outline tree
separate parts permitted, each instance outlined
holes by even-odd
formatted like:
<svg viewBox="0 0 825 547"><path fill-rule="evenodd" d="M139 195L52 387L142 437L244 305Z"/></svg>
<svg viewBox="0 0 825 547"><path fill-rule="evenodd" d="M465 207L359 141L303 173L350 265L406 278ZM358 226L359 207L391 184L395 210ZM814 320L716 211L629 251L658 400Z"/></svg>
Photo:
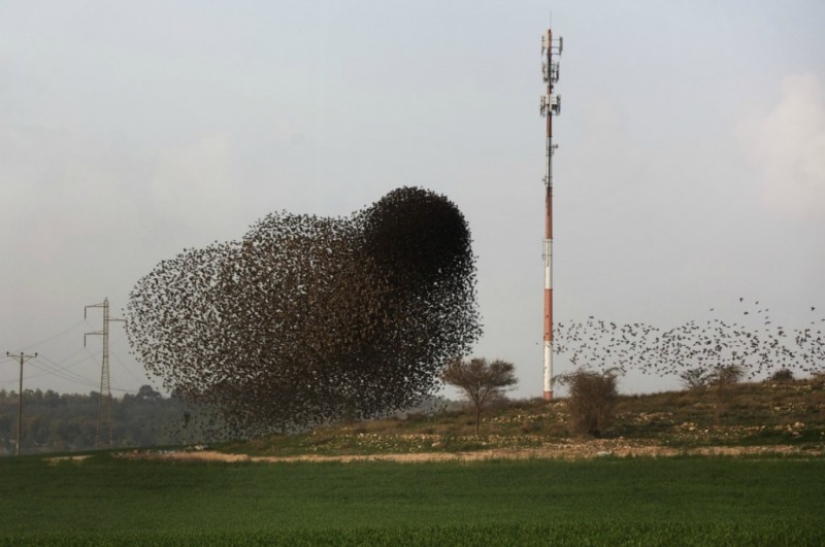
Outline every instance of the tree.
<svg viewBox="0 0 825 547"><path fill-rule="evenodd" d="M728 412L731 402L732 397L731 386L739 383L744 376L744 367L735 364L717 366L709 376L709 384L715 388L717 400L716 411L716 415L717 423L721 424L722 417Z"/></svg>
<svg viewBox="0 0 825 547"><path fill-rule="evenodd" d="M569 385L570 393L568 404L573 430L578 433L599 437L611 423L614 416L617 397L617 379L618 369L612 368L602 372L589 371L581 368L574 372L559 376L555 379L560 383Z"/></svg>
<svg viewBox="0 0 825 547"><path fill-rule="evenodd" d="M744 376L745 371L742 366L735 364L728 365L722 365L715 368L710 377L710 383L716 387L721 391L725 390L728 386L739 383Z"/></svg>
<svg viewBox="0 0 825 547"><path fill-rule="evenodd" d="M140 400L148 400L153 401L158 400L163 398L162 394L156 391L149 385L142 385L139 389L135 399Z"/></svg>
<svg viewBox="0 0 825 547"><path fill-rule="evenodd" d="M702 390L707 387L708 383L712 380L712 374L704 367L695 367L684 371L679 374L680 379L687 389L694 391Z"/></svg>
<svg viewBox="0 0 825 547"><path fill-rule="evenodd" d="M514 374L514 364L500 360L495 360L489 363L483 358L474 358L467 361L458 358L450 362L442 375L442 380L448 384L458 387L469 402L473 405L476 416L476 435L479 431L481 413L485 406L502 397L507 389L517 384L517 380Z"/></svg>

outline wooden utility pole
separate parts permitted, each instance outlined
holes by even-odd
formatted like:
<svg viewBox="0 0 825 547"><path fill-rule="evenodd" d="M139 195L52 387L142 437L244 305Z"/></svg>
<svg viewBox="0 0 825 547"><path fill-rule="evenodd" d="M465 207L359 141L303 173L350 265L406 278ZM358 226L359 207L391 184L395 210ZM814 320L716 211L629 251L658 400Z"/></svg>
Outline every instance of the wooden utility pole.
<svg viewBox="0 0 825 547"><path fill-rule="evenodd" d="M38 354L34 352L34 355L27 355L22 352L19 354L20 374L19 378L18 407L18 423L16 439L16 455L20 456L23 406L23 366L26 361L33 358L36 358ZM7 357L12 357L11 352L6 352Z"/></svg>

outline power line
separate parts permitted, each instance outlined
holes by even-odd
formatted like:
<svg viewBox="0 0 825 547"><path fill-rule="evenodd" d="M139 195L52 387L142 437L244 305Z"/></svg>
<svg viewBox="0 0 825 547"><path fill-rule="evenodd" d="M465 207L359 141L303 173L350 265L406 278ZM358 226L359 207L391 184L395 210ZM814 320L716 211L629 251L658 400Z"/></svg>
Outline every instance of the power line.
<svg viewBox="0 0 825 547"><path fill-rule="evenodd" d="M55 361L39 353L37 360L31 364L39 369L38 373L24 375L23 379L28 380L40 378L47 376L55 376L61 379L80 385L93 388L99 387L95 380L69 370L73 366L87 362L89 357L95 359L100 355L101 351L91 352L87 348L83 348L61 361ZM125 370L138 382L145 383L146 379L142 379L135 375L116 355L112 354ZM88 356L67 365L60 364L80 352L86 352ZM122 387L115 386L110 389L121 393L137 393L137 388L126 389ZM5 385L16 383L17 379L0 381L0 385ZM12 358L0 357L0 363L17 360Z"/></svg>
<svg viewBox="0 0 825 547"><path fill-rule="evenodd" d="M117 356L113 354L114 359L119 363L124 370L136 380L139 382L144 382L147 380L145 379L141 379L130 370Z"/></svg>
<svg viewBox="0 0 825 547"><path fill-rule="evenodd" d="M78 353L85 351L88 355L94 359L100 352L94 354L90 352L85 348L81 348L78 352L76 352L69 357L60 362L56 362L41 355L40 354L39 359L45 359L51 365L59 368L69 374L74 375L84 381L95 382L79 374L69 371L70 368L88 361L88 358L84 356L83 358L68 365L63 365L61 364ZM33 379L42 377L53 373L49 371L45 371L38 374L32 374L25 376L25 379ZM10 383L8 382L0 382L1 383Z"/></svg>
<svg viewBox="0 0 825 547"><path fill-rule="evenodd" d="M80 321L60 332L45 339L35 343L29 345L22 348L24 351L36 346L40 346L57 338L66 334L77 327L85 323L87 323L85 319Z"/></svg>
<svg viewBox="0 0 825 547"><path fill-rule="evenodd" d="M40 356L37 362L34 363L35 366L40 366L44 373L45 374L56 376L64 380L70 381L75 383L82 384L92 387L96 387L95 381L70 370L61 368L60 366L47 358Z"/></svg>

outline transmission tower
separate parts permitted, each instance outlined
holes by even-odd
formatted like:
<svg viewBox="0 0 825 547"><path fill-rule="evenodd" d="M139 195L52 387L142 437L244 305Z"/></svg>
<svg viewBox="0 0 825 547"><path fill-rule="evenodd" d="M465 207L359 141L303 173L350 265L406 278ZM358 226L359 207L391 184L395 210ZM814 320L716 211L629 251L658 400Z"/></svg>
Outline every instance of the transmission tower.
<svg viewBox="0 0 825 547"><path fill-rule="evenodd" d="M27 355L22 352L19 355L20 372L19 379L18 406L18 424L16 438L16 455L20 456L22 423L23 403L23 368L25 361L33 358L37 358L37 352L33 355ZM11 352L6 352L6 357L12 357Z"/></svg>
<svg viewBox="0 0 825 547"><path fill-rule="evenodd" d="M560 114L561 100L560 95L554 95L554 85L559 79L559 58L562 52L563 42L561 37L554 43L552 30L548 29L542 36L542 55L544 59L542 65L543 80L547 85L546 92L540 98L540 115L546 118L546 170L544 180L546 187L545 201L546 205L544 249L543 250L545 270L544 311L544 371L543 394L545 400L552 400L553 396L552 386L553 370L553 298L552 275L552 248L553 242L552 219L552 191L553 187L552 168L552 159L557 145L553 145L552 132L552 117Z"/></svg>
<svg viewBox="0 0 825 547"><path fill-rule="evenodd" d="M86 319L87 308L103 308L103 327L102 331L89 332L84 334L84 348L86 344L86 337L90 335L101 335L103 339L103 349L99 408L95 445L95 449L106 448L111 446L113 438L113 420L111 410L112 399L110 381L109 354L109 322L126 322L122 319L109 317L109 303L108 298L104 298L104 303L84 306L84 319Z"/></svg>

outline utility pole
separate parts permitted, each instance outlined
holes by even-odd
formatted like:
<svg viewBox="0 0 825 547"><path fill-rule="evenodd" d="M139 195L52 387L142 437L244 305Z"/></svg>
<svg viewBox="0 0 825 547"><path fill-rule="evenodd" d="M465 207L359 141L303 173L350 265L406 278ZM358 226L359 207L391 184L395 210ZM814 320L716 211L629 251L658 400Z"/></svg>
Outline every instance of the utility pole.
<svg viewBox="0 0 825 547"><path fill-rule="evenodd" d="M84 320L88 308L103 308L103 327L102 331L89 332L84 334L84 348L86 344L86 337L90 335L103 335L103 350L99 409L95 445L95 449L110 447L113 439L113 422L111 410L112 399L110 381L109 356L109 323L117 321L125 323L125 319L115 318L110 318L108 298L104 298L104 303L84 306ZM101 438L106 434L106 441L104 446Z"/></svg>
<svg viewBox="0 0 825 547"><path fill-rule="evenodd" d="M545 400L552 400L553 396L552 386L553 370L553 298L552 275L552 249L553 241L552 218L552 191L553 187L552 168L552 158L557 147L552 141L552 117L560 114L561 96L553 94L554 84L559 80L559 61L553 59L561 56L563 45L561 36L554 45L552 30L548 29L542 36L542 55L544 59L542 65L543 80L547 85L546 93L540 97L540 115L546 118L546 156L544 181L546 186L545 202L546 206L545 225L545 236L543 248L545 267L544 314L544 368L543 396Z"/></svg>
<svg viewBox="0 0 825 547"><path fill-rule="evenodd" d="M26 361L33 358L36 358L38 354L31 355L27 355L22 352L19 354L20 374L19 378L18 407L18 423L16 439L16 455L20 456L22 423L23 403L23 366ZM12 357L11 352L6 352L6 357Z"/></svg>

